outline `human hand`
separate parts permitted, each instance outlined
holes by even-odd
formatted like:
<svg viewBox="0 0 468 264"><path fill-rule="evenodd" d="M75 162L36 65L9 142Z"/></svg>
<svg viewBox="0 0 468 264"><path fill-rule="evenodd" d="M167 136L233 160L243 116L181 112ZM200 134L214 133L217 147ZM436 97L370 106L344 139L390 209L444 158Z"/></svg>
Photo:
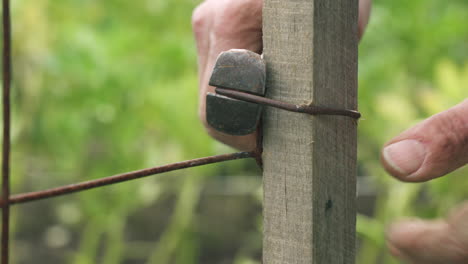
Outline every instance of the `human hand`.
<svg viewBox="0 0 468 264"><path fill-rule="evenodd" d="M468 163L468 98L458 105L444 112L437 114L409 129L387 143L382 152L382 163L388 172L402 181L411 182L420 182L440 177ZM413 264L468 264L468 201L453 211L447 219L434 221L412 220L405 220L390 226L388 233L388 245L392 254Z"/></svg>
<svg viewBox="0 0 468 264"><path fill-rule="evenodd" d="M262 0L206 0L194 11L192 19L193 28L197 45L199 76L199 116L208 132L214 138L226 144L242 150L255 150L257 133L255 132L251 134L243 136L233 136L216 131L207 124L205 113L205 102L207 92L214 92L214 87L208 86L208 81L217 58L220 53L231 49L245 49L260 53L262 52ZM361 36L366 26L369 17L371 0L360 0L359 13L359 36Z"/></svg>

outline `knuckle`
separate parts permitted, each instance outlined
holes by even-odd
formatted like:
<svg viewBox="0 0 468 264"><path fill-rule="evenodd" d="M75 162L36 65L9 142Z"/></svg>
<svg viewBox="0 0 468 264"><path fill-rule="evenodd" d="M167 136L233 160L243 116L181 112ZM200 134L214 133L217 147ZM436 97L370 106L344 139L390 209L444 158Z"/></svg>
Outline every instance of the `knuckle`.
<svg viewBox="0 0 468 264"><path fill-rule="evenodd" d="M236 14L240 12L245 13L250 13L246 11L257 11L261 9L262 7L263 1L261 0L224 0L222 5L227 13L229 14L229 11L231 11L230 15L231 14Z"/></svg>
<svg viewBox="0 0 468 264"><path fill-rule="evenodd" d="M192 18L191 23L192 21L192 27L196 36L196 37L200 36L204 29L208 26L210 18L210 10L207 2L203 3L197 7L195 9L192 14Z"/></svg>
<svg viewBox="0 0 468 264"><path fill-rule="evenodd" d="M238 37L241 32L255 32L261 30L261 24L262 8L263 0L224 0L222 3L216 15L213 26L213 33L218 37L223 38L227 38L235 36Z"/></svg>
<svg viewBox="0 0 468 264"><path fill-rule="evenodd" d="M468 152L468 118L467 113L463 113L457 109L449 109L446 113L439 115L433 116L433 122L435 122L437 129L435 133L439 134L437 144L442 152L448 154L453 157Z"/></svg>
<svg viewBox="0 0 468 264"><path fill-rule="evenodd" d="M465 247L467 254L468 252L468 202L465 202L460 206L453 210L449 216L448 219L449 226L453 229L454 233L459 239L460 243Z"/></svg>

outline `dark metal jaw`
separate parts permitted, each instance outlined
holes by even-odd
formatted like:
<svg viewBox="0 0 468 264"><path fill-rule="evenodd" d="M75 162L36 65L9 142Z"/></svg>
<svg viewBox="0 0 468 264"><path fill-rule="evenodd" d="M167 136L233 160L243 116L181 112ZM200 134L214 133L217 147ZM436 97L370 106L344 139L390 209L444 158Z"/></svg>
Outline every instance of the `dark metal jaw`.
<svg viewBox="0 0 468 264"><path fill-rule="evenodd" d="M232 135L246 135L252 133L257 129L261 114L263 105L274 107L288 111L308 114L313 115L331 115L346 116L354 119L358 119L362 116L358 111L354 110L312 105L313 104L293 104L263 97L265 93L266 69L265 64L261 56L250 51L244 50L230 50L219 55L210 80L209 84L216 87L216 93L208 93L206 96L206 115L208 124L215 129L221 132Z"/></svg>
<svg viewBox="0 0 468 264"><path fill-rule="evenodd" d="M219 131L227 134L240 136L252 133L256 130L263 106L257 104L238 100L223 96L218 94L208 93L206 97L206 111L207 121L210 126Z"/></svg>
<svg viewBox="0 0 468 264"><path fill-rule="evenodd" d="M260 96L264 96L265 92L266 68L264 63L260 55L247 50L234 49L221 53L218 57L209 82L209 85L226 89L239 91ZM263 107L257 104L236 99L212 93L206 94L206 118L209 125L213 128L221 132L232 135L246 135L254 132L257 128Z"/></svg>

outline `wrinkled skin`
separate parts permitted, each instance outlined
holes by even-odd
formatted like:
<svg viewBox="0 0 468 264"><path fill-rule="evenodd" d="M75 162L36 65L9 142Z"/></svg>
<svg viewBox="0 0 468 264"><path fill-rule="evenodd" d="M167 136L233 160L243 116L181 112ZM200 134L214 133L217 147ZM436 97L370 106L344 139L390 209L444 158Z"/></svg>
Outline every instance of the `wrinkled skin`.
<svg viewBox="0 0 468 264"><path fill-rule="evenodd" d="M440 177L468 163L468 99L446 111L435 115L407 130L387 143L382 150L381 160L384 167L394 177L407 182L421 182ZM205 94L215 89L207 84L217 57L220 52L235 48L251 50L258 53L262 52L262 0L205 0L193 13L193 28L197 45L200 87L199 108L199 115L209 134L219 141L242 150L251 150L255 148L257 133L244 136L231 136L216 131L207 125L205 115ZM447 219L434 221L406 220L393 224L387 232L388 245L391 253L405 261L415 264L468 264L468 203L465 203L450 214ZM370 0L361 0L359 10L359 38L364 31L370 14Z"/></svg>

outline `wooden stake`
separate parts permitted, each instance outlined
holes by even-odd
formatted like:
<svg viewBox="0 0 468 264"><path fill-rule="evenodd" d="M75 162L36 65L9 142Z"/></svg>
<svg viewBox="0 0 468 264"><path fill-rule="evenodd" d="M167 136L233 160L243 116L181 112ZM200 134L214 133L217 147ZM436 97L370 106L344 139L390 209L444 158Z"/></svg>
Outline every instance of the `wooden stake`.
<svg viewBox="0 0 468 264"><path fill-rule="evenodd" d="M303 263L308 264L354 264L355 250L355 234L356 134L357 122L351 118L340 116L311 116L268 107L264 116L264 239L263 264ZM267 97L297 104L313 102L314 105L347 109L357 109L357 32L358 0L264 0L264 55L267 65Z"/></svg>

